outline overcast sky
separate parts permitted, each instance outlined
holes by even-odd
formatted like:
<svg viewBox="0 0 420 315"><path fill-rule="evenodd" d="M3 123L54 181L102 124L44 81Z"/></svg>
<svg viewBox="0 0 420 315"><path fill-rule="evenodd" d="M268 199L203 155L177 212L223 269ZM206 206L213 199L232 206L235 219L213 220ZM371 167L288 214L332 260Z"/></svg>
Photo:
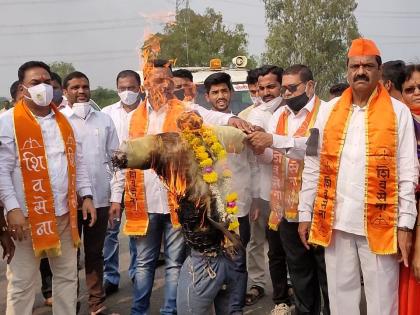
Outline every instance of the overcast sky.
<svg viewBox="0 0 420 315"><path fill-rule="evenodd" d="M59 61L72 62L76 69L86 73L91 81L92 88L99 86L114 88L116 74L123 69L139 69L139 62L137 52L142 43L145 33L161 30L165 20L172 19L175 11L175 0L28 0L0 0L0 96L8 96L9 85L16 79L18 66L28 60L41 60L46 62ZM385 60L400 59L411 62L420 62L420 0L360 0L356 13L359 29L363 36L376 40ZM264 7L261 0L190 0L190 7L199 12L210 6L223 13L226 24L243 23L249 36L249 53L258 55L264 51L264 40L267 33L264 16Z"/></svg>

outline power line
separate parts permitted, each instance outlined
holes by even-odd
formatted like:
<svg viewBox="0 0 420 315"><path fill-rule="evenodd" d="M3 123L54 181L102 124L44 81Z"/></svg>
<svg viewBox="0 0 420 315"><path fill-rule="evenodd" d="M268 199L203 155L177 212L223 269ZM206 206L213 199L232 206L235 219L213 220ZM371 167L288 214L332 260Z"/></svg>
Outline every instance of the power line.
<svg viewBox="0 0 420 315"><path fill-rule="evenodd" d="M84 58L67 58L59 57L61 62L62 61L71 62L73 63L78 62L95 62L107 60L117 60L122 58L133 57L134 57L134 54L130 54L126 53L128 54L119 54L111 56L103 55L105 56L95 56ZM13 63L18 63L29 59L31 58L23 58L21 59L16 59L16 61L12 62L2 62L1 61L0 66L8 66L12 64ZM44 57L45 58L40 58L42 59L48 62L48 61L52 61L56 60L56 58L52 58Z"/></svg>
<svg viewBox="0 0 420 315"><path fill-rule="evenodd" d="M130 23L126 25L105 26L99 27L81 28L62 30L46 30L38 31L36 30L20 32L0 32L0 36L8 36L27 35L50 34L72 33L75 32L85 32L103 30L114 30L126 28L130 28L142 26L142 24L138 23Z"/></svg>
<svg viewBox="0 0 420 315"><path fill-rule="evenodd" d="M1 56L0 57L2 60L7 59L11 60L9 59L32 58L38 58L41 56L44 58L51 57L64 58L74 56L84 56L108 54L113 54L130 53L130 52L134 54L137 51L133 49L122 49L120 50L108 50L89 52L70 52L45 54L44 53L38 54L32 54L20 55L22 54L17 55Z"/></svg>
<svg viewBox="0 0 420 315"><path fill-rule="evenodd" d="M252 4L248 2L245 2L233 0L213 0L210 2L217 1L225 3L230 3L232 4L245 6L252 7L259 7L259 8L264 4L259 5L255 4Z"/></svg>
<svg viewBox="0 0 420 315"><path fill-rule="evenodd" d="M387 11L373 10L375 11L369 10L359 10L361 11L355 10L361 13L372 14L392 15L416 15L420 14L420 11Z"/></svg>
<svg viewBox="0 0 420 315"><path fill-rule="evenodd" d="M17 24L0 24L1 29L2 28L9 28L40 27L50 27L54 26L83 25L95 24L112 23L116 23L134 21L139 21L143 20L139 17L131 17L133 18L129 18L121 19L123 20L113 18L113 19L96 20L78 21L68 21L62 22L64 21L53 22L39 23Z"/></svg>
<svg viewBox="0 0 420 315"><path fill-rule="evenodd" d="M27 5L48 4L60 4L66 2L63 0L64 1L48 0L40 0L36 1L12 1L0 2L0 6L8 6ZM76 1L87 1L85 0L72 0L73 2Z"/></svg>

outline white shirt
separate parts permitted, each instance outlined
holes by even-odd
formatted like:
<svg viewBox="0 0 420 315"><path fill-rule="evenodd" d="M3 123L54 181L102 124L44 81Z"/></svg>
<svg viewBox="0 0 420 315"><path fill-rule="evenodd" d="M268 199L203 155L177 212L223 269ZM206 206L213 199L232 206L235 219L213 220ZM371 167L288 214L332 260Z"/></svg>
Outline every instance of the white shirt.
<svg viewBox="0 0 420 315"><path fill-rule="evenodd" d="M69 120L78 131L81 137L83 146L83 157L88 167L90 180L92 184L93 200L95 208L105 207L109 206L111 191L119 188L109 186L112 176L112 168L110 163L113 152L119 148L119 142L115 126L111 118L107 115L92 108L84 120L75 114L70 106L66 106L61 112L67 116ZM111 200L111 202L121 202L121 199L117 200Z"/></svg>
<svg viewBox="0 0 420 315"><path fill-rule="evenodd" d="M255 180L258 176L259 171L256 158L251 149L246 144L243 150L240 154L232 153L227 153L227 162L229 170L232 172L231 189L232 192L236 192L238 195L237 203L238 209L237 217L243 217L249 214L250 209L253 196L253 191L252 187L255 186ZM220 142L225 148L227 143Z"/></svg>
<svg viewBox="0 0 420 315"><path fill-rule="evenodd" d="M145 195L149 213L160 213L164 214L169 213L169 210L167 196L167 190L161 181L153 170L145 170L144 173ZM147 100L148 118L148 128L146 134L157 134L163 132L163 126L166 118L167 110L167 105L163 106L156 112ZM197 110L202 117L205 123L217 125L227 125L228 121L233 115L208 110L196 104L192 104L187 107L187 110ZM125 178L120 176L118 179L119 185L121 190L124 190Z"/></svg>
<svg viewBox="0 0 420 315"><path fill-rule="evenodd" d="M299 112L295 114L287 105L280 108L274 113L269 123L268 132L273 134L273 143L272 148L286 154L288 157L300 160L304 159L306 148L306 142L309 137L294 137L295 132L296 132L305 120L308 114L313 110L315 102L315 94L304 107ZM280 117L285 111L289 112L287 124L288 125L287 136L277 135L276 131L278 123ZM321 108L325 102L321 101Z"/></svg>
<svg viewBox="0 0 420 315"><path fill-rule="evenodd" d="M14 109L11 109L0 117L0 139L1 143L0 148L0 199L3 203L7 212L19 207L27 217L27 211L23 186L23 181L18 154L16 147L13 117ZM48 163L48 169L54 200L55 212L56 216L61 216L68 212L67 200L68 188L68 181L67 160L62 136L55 118L55 114L52 112L44 117L36 117L42 132ZM77 130L73 127L76 144L76 188L80 196L92 195L91 187L87 167L82 157L82 144Z"/></svg>
<svg viewBox="0 0 420 315"><path fill-rule="evenodd" d="M365 166L366 161L365 152L365 118L367 111L367 107L363 108L353 105L353 112L350 117L347 134L344 144L339 167L336 192L335 215L333 228L358 235L365 235L364 224ZM416 141L411 114L407 106L395 99L391 98L393 107L397 120L398 139L397 158L398 180L398 227L404 227L413 228L417 214L414 192L418 179L419 172L417 154ZM331 111L339 98L335 98L321 107L314 127L319 129L319 137L318 156L306 156L303 174L303 182L299 200L299 221L311 221L311 217L318 183L320 163L319 159L323 136L323 131Z"/></svg>
<svg viewBox="0 0 420 315"><path fill-rule="evenodd" d="M120 143L120 144L124 141L128 139L129 133L129 126L132 115L134 110L127 112L120 101L119 101L111 105L104 107L101 111L106 114L109 115L114 123Z"/></svg>
<svg viewBox="0 0 420 315"><path fill-rule="evenodd" d="M294 137L294 135L305 120L308 114L313 110L315 103L315 94L304 107L299 112L295 114L287 105L280 108L274 113L269 123L268 132L273 134L273 142L272 149L277 150L286 155L286 163L288 163L290 158L298 160L303 160L305 155L307 137ZM277 127L280 117L285 111L289 113L287 123L288 128L287 132L288 136L284 136L276 134ZM266 161L272 162L272 150L265 150ZM288 219L289 222L297 222L299 219ZM321 101L321 107L323 102Z"/></svg>
<svg viewBox="0 0 420 315"><path fill-rule="evenodd" d="M106 114L110 116L113 121L116 128L117 133L120 144L129 138L129 129L131 118L135 109L129 112L125 110L121 101L119 101L111 105L104 107L101 111ZM124 185L120 184L125 182L125 170L118 170L114 175L111 181L111 188L112 186L110 202L116 202L121 203L124 190Z"/></svg>
<svg viewBox="0 0 420 315"><path fill-rule="evenodd" d="M270 201L271 186L272 180L272 168L271 161L272 157L267 161L263 158L267 154L271 154L270 150L266 150L263 155L258 156L257 162L257 166L259 170L253 180L254 183L259 183L259 185L253 185L253 189L252 193L254 198L260 198L266 201ZM280 105L282 98L278 97L275 102L263 102L258 106L253 108L248 115L248 121L252 124L260 127L267 131L269 127L269 123L272 116L275 111Z"/></svg>

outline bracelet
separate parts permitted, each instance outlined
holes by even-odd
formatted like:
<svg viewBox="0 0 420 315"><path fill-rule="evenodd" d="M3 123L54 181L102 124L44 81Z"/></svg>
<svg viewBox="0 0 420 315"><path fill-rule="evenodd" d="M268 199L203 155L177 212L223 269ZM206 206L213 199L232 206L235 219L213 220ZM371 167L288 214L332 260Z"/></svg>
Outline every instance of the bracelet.
<svg viewBox="0 0 420 315"><path fill-rule="evenodd" d="M82 197L83 202L85 199L89 199L93 200L93 196L91 195L86 195Z"/></svg>

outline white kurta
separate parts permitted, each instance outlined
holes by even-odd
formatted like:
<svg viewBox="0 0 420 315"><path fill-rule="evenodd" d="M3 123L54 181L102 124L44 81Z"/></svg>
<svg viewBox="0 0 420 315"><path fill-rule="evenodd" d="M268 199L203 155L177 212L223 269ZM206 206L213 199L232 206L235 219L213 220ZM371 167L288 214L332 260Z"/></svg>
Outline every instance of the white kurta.
<svg viewBox="0 0 420 315"><path fill-rule="evenodd" d="M334 229L339 229L346 232L364 235L364 216L363 212L364 206L365 157L365 134L364 121L366 113L366 109L355 106L349 121L349 126L344 144L338 172L337 187L337 198L335 208L335 214ZM398 198L398 226L413 228L417 214L414 192L418 179L419 172L417 154L416 141L411 113L406 105L395 99L391 98L397 120L398 142L397 162L399 191ZM318 156L306 156L302 187L299 203L299 221L310 221L317 188L319 173L319 154L322 143L323 131L331 111L339 98L335 98L321 107L314 127L319 129L319 139Z"/></svg>
<svg viewBox="0 0 420 315"><path fill-rule="evenodd" d="M365 119L367 112L367 108L362 108L353 105L353 111L350 118L339 167L336 192L335 217L331 243L325 250L325 257L330 305L332 314L359 314L359 306L361 289L360 282L360 268L363 274L368 315L394 315L398 313L398 288L399 266L396 255L376 255L370 251L364 231L364 203L365 181ZM397 121L398 140L397 155L398 183L398 226L413 228L417 214L415 204L414 190L419 175L415 136L411 114L406 105L391 98ZM299 218L301 222L310 221L317 188L319 173L319 153L322 146L323 131L331 111L338 100L337 98L321 107L315 127L319 129L320 139L318 150L318 156L305 156L305 165L303 173L303 183L299 203Z"/></svg>

